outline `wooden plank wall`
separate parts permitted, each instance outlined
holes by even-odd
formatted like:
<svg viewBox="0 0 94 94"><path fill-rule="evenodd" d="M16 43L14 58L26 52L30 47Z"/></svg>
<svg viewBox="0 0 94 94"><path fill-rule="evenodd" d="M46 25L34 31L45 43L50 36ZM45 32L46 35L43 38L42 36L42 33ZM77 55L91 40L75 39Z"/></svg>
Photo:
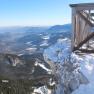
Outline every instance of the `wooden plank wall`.
<svg viewBox="0 0 94 94"><path fill-rule="evenodd" d="M75 48L80 49L78 48L82 48L81 47L84 43L88 43L88 42L90 38L87 37L91 35L91 29L93 26L93 25L90 20L88 16L89 15L84 14L84 13L81 9L81 11L77 8L76 10L75 6L73 9L72 7L72 22L73 28L73 32L72 36L73 34L72 39L72 50L75 50Z"/></svg>

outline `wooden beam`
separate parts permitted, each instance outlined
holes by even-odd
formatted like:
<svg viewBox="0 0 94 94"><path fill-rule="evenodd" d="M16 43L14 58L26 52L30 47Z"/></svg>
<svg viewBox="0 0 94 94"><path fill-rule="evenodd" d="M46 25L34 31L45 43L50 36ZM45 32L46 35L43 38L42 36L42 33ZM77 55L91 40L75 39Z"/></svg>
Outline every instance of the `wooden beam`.
<svg viewBox="0 0 94 94"><path fill-rule="evenodd" d="M94 50L90 50L84 49L80 49L78 50L84 53L94 53Z"/></svg>
<svg viewBox="0 0 94 94"><path fill-rule="evenodd" d="M86 21L91 27L94 27L94 24L91 23L90 20L87 19L87 17L85 17L82 13L78 11L78 13L82 19Z"/></svg>
<svg viewBox="0 0 94 94"><path fill-rule="evenodd" d="M79 42L81 43L76 46L78 47L74 47L73 51L77 50L84 44L93 37L94 37L94 32L93 32L88 36L86 36L88 37L81 42Z"/></svg>
<svg viewBox="0 0 94 94"><path fill-rule="evenodd" d="M87 16L89 16L89 19L93 21L94 21L94 19L92 18L94 15L94 13L90 13L82 12Z"/></svg>

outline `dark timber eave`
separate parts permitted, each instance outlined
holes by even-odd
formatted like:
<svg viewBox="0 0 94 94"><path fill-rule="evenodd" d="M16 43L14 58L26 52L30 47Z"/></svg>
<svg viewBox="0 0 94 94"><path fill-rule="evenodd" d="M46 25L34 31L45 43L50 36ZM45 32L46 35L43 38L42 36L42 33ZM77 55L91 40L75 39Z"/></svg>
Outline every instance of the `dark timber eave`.
<svg viewBox="0 0 94 94"><path fill-rule="evenodd" d="M80 3L78 4L70 4L70 7L86 7L91 6L89 7L94 6L94 3Z"/></svg>
<svg viewBox="0 0 94 94"><path fill-rule="evenodd" d="M93 9L94 9L94 3L82 3L78 4L70 4L70 7L75 8L79 10L90 9L88 10Z"/></svg>

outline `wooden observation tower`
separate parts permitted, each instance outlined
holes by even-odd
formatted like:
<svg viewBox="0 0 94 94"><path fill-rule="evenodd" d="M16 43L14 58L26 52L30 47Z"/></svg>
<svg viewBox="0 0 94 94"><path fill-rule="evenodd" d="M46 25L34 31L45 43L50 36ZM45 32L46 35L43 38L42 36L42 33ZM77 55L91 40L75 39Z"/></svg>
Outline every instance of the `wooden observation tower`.
<svg viewBox="0 0 94 94"><path fill-rule="evenodd" d="M86 53L94 53L94 3L86 3L82 4L72 4L70 5L72 9L72 20L73 32L72 36L73 34L72 39L72 51L80 51Z"/></svg>

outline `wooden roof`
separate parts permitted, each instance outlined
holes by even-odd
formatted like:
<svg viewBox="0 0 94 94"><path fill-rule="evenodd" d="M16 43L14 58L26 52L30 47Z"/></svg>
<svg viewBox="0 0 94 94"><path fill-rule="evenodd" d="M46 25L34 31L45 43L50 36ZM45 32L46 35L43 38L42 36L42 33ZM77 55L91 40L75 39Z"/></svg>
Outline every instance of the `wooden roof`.
<svg viewBox="0 0 94 94"><path fill-rule="evenodd" d="M94 3L80 3L78 4L70 4L71 7L82 7L83 6L84 7L89 6L91 6L89 7L94 6Z"/></svg>
<svg viewBox="0 0 94 94"><path fill-rule="evenodd" d="M75 8L79 10L89 9L93 10L92 9L94 10L94 3L81 3L77 4L70 4L70 7Z"/></svg>

